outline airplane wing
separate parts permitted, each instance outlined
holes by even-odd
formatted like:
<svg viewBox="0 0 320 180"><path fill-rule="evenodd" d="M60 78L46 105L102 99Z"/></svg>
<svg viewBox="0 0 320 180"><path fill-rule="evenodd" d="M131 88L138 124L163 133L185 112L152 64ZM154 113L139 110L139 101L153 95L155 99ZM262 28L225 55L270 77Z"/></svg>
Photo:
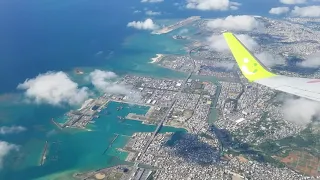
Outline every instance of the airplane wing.
<svg viewBox="0 0 320 180"><path fill-rule="evenodd" d="M269 71L267 67L266 67L239 41L233 34L229 32L222 33L242 73L250 82L254 82L271 88L277 90L309 99L316 101L320 101L320 79L313 79L305 78L291 77L280 75L275 74Z"/></svg>

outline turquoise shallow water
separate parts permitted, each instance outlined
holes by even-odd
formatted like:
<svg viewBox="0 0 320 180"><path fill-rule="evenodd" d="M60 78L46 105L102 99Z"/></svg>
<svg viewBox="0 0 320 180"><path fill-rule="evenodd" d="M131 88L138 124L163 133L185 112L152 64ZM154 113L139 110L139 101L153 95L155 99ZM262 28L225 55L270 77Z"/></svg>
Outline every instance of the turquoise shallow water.
<svg viewBox="0 0 320 180"><path fill-rule="evenodd" d="M115 110L120 104L111 101L106 109L110 114L106 114L102 112L100 117L95 119L95 123L90 125L90 131L83 130L69 129L60 130L52 127L51 123L41 123L45 125L36 126L37 123L33 124L33 128L24 133L25 139L17 138L21 143L23 147L19 152L11 153L10 165L2 173L2 178L19 179L33 179L37 178L44 179L51 179L47 175L55 177L59 174L66 176L70 176L73 172L96 169L113 165L119 163L124 160L127 154L116 150L116 148L120 148L124 146L134 132L151 132L155 130L155 125L145 125L138 121L127 120L120 122L117 116L126 116L130 111L139 114L145 114L149 108L129 105L121 105L125 108L119 111ZM37 166L40 160L40 156L46 140L49 142L47 160L43 166ZM185 130L169 127L164 127L160 132L168 132L183 131ZM105 154L102 154L115 136L115 133L120 134L113 144L111 148L107 150ZM24 156L22 159L14 161L13 156ZM10 142L14 141L14 136L11 136ZM43 113L45 109L40 108ZM57 161L52 159L58 157ZM70 171L70 174L63 174ZM45 121L49 122L48 117ZM116 160L115 156L120 158Z"/></svg>
<svg viewBox="0 0 320 180"><path fill-rule="evenodd" d="M115 72L119 75L131 74L151 76L158 77L165 77L176 78L185 77L186 74L181 73L160 67L154 64L148 62L151 62L151 58L156 56L156 54L186 54L185 50L183 50L185 43L181 41L174 40L171 36L171 34L157 35L150 34L150 32L138 32L129 36L123 41L121 50L115 51L112 57L107 59L103 56L96 58L106 63L102 66L88 68L85 70L90 71L94 68L100 68L107 69L111 71Z"/></svg>

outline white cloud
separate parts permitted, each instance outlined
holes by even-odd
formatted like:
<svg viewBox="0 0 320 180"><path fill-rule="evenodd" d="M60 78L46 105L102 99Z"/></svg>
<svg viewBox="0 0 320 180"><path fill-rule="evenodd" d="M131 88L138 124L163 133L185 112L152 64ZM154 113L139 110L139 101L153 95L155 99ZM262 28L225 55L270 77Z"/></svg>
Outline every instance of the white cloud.
<svg viewBox="0 0 320 180"><path fill-rule="evenodd" d="M297 99L291 98L289 98L285 100L283 105L282 108L283 113L286 120L291 121L298 124L306 124L310 122L314 118L319 118L320 112L320 103L318 102L302 98Z"/></svg>
<svg viewBox="0 0 320 180"><path fill-rule="evenodd" d="M303 4L307 2L307 0L281 0L279 1L283 4Z"/></svg>
<svg viewBox="0 0 320 180"><path fill-rule="evenodd" d="M0 134L4 134L2 135L9 134L18 133L22 132L26 130L26 128L21 126L13 126L9 127L5 126L1 126L3 127L0 127Z"/></svg>
<svg viewBox="0 0 320 180"><path fill-rule="evenodd" d="M11 144L7 142L3 141L0 141L0 168L4 167L3 166L3 160L6 155L10 153L10 151L14 150L18 150L20 148L17 145Z"/></svg>
<svg viewBox="0 0 320 180"><path fill-rule="evenodd" d="M240 3L232 2L231 2L228 0L187 0L187 3L186 8L191 9L195 9L207 11L208 10L218 10L225 11L223 10L233 9L233 10L237 9L237 7L241 5Z"/></svg>
<svg viewBox="0 0 320 180"><path fill-rule="evenodd" d="M307 17L320 17L320 6L311 6L301 7L295 6L293 10L292 9L291 14L292 16Z"/></svg>
<svg viewBox="0 0 320 180"><path fill-rule="evenodd" d="M96 69L88 75L90 76L88 77L92 84L100 91L105 93L114 94L122 94L134 99L140 99L140 95L136 92L133 91L132 88L124 84L120 83L118 83L115 81L118 76L114 73L109 71L104 71Z"/></svg>
<svg viewBox="0 0 320 180"><path fill-rule="evenodd" d="M188 29L184 28L185 29L181 29L178 33L180 35L182 35L188 33L190 31Z"/></svg>
<svg viewBox="0 0 320 180"><path fill-rule="evenodd" d="M138 29L149 30L153 30L157 28L158 26L154 23L152 19L149 18L144 21L133 21L128 23L127 26L128 27L132 27Z"/></svg>
<svg viewBox="0 0 320 180"><path fill-rule="evenodd" d="M275 65L284 64L285 60L282 56L273 54L266 52L260 52L262 53L258 53L254 55L265 65L269 67L271 67Z"/></svg>
<svg viewBox="0 0 320 180"><path fill-rule="evenodd" d="M223 36L221 35L213 35L211 36L207 39L207 40L209 44L210 47L214 49L213 50L220 52L223 52L228 50L228 46Z"/></svg>
<svg viewBox="0 0 320 180"><path fill-rule="evenodd" d="M207 39L208 42L210 47L214 50L220 52L224 52L229 51L229 50L228 46L223 36L221 35L213 35ZM241 35L236 35L237 38L250 50L254 50L258 45L256 41L252 38L250 36L243 34L239 34Z"/></svg>
<svg viewBox="0 0 320 180"><path fill-rule="evenodd" d="M230 6L230 9L233 10L238 10L240 8L237 6Z"/></svg>
<svg viewBox="0 0 320 180"><path fill-rule="evenodd" d="M256 28L258 28L262 26L262 24L257 21L253 16L244 15L234 16L231 15L223 19L221 18L212 20L207 23L207 25L209 28L227 30L233 30L246 31L250 31Z"/></svg>
<svg viewBox="0 0 320 180"><path fill-rule="evenodd" d="M132 13L137 14L135 13L140 13L142 11L138 10L136 10Z"/></svg>
<svg viewBox="0 0 320 180"><path fill-rule="evenodd" d="M311 67L316 68L320 67L320 52L318 52L313 54L312 54L306 57L306 59L297 65L304 67Z"/></svg>
<svg viewBox="0 0 320 180"><path fill-rule="evenodd" d="M61 71L59 72L48 72L44 74L40 74L36 77L32 79L28 79L23 83L18 85L18 89L25 90L25 95L27 99L33 101L37 103L47 103L53 105L59 105L64 104L75 105L81 103L88 98L89 94L88 88L84 87L82 88L78 88L78 84L72 81L66 73Z"/></svg>
<svg viewBox="0 0 320 180"><path fill-rule="evenodd" d="M165 0L141 0L142 3L157 3L162 2Z"/></svg>
<svg viewBox="0 0 320 180"><path fill-rule="evenodd" d="M279 15L282 14L286 13L290 11L289 7L274 7L276 8L271 8L269 12L271 14Z"/></svg>
<svg viewBox="0 0 320 180"><path fill-rule="evenodd" d="M145 12L147 16L148 15L152 16L157 15L161 15L161 12L157 12L149 10Z"/></svg>
<svg viewBox="0 0 320 180"><path fill-rule="evenodd" d="M240 5L241 7L241 3L235 2L231 2L230 0L230 9L233 10L238 10L239 8Z"/></svg>
<svg viewBox="0 0 320 180"><path fill-rule="evenodd" d="M113 82L117 76L114 72L106 71L104 71L96 69L97 70L95 70L89 74L89 79L94 86L100 91L104 92L108 92L110 86L113 86L114 82Z"/></svg>
<svg viewBox="0 0 320 180"><path fill-rule="evenodd" d="M226 62L218 62L213 65L216 67L218 67L223 68L228 70L232 70L233 66L234 68L235 63L234 62L230 62L228 61Z"/></svg>

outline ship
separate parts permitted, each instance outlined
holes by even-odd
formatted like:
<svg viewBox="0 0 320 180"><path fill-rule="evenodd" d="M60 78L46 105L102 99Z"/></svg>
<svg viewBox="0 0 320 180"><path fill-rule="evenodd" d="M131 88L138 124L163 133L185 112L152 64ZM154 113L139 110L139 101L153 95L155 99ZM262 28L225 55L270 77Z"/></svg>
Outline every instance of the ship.
<svg viewBox="0 0 320 180"><path fill-rule="evenodd" d="M173 34L172 38L178 40L188 39L187 38L186 36L174 35Z"/></svg>
<svg viewBox="0 0 320 180"><path fill-rule="evenodd" d="M75 71L75 73L80 75L85 73L81 70L82 69L76 68Z"/></svg>

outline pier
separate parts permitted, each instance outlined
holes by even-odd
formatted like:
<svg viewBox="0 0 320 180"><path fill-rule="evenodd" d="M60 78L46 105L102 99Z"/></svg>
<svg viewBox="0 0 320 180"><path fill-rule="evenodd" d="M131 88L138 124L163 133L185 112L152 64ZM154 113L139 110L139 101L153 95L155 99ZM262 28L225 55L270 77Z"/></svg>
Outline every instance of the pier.
<svg viewBox="0 0 320 180"><path fill-rule="evenodd" d="M42 166L44 164L46 157L48 146L48 141L46 141L45 144L42 155L40 160L40 164L38 165Z"/></svg>
<svg viewBox="0 0 320 180"><path fill-rule="evenodd" d="M114 141L118 138L119 134L115 134L115 136L112 140L109 145L104 151L102 154L103 156L105 154L112 145Z"/></svg>
<svg viewBox="0 0 320 180"><path fill-rule="evenodd" d="M60 129L64 128L58 123L54 121L54 117L53 119L52 117L51 122L55 125Z"/></svg>

